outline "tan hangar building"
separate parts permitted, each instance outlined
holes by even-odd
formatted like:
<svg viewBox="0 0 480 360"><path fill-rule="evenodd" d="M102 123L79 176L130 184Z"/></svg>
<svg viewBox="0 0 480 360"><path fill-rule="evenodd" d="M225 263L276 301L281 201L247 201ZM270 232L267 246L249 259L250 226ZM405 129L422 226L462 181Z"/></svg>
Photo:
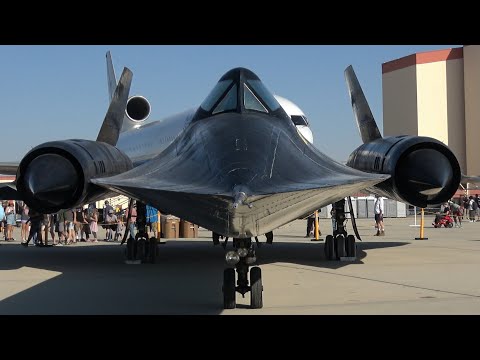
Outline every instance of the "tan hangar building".
<svg viewBox="0 0 480 360"><path fill-rule="evenodd" d="M384 136L388 136L401 134L433 137L447 144L457 156L463 173L469 175L480 175L480 45L470 45L457 48L419 53L414 54L382 64Z"/></svg>

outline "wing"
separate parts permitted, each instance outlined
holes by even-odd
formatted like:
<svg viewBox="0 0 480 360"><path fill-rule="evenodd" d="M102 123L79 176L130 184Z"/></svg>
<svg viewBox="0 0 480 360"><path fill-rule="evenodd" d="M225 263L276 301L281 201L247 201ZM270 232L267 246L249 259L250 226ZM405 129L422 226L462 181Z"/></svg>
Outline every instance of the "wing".
<svg viewBox="0 0 480 360"><path fill-rule="evenodd" d="M20 195L17 191L15 183L3 183L1 184L0 185L0 200L23 200Z"/></svg>
<svg viewBox="0 0 480 360"><path fill-rule="evenodd" d="M307 213L371 186L386 180L390 176L365 173L342 165L333 161L308 144L302 149L297 149L287 136L276 134L273 141L265 147L276 150L260 152L249 168L236 167L236 161L221 152L222 145L206 139L204 143L200 139L173 144L155 159L125 173L113 177L93 179L93 183L134 198L204 227L221 234L232 236L254 236L266 233ZM234 204L242 191L246 195L240 206L235 208ZM245 185L237 190L234 184ZM191 137L187 133L184 139Z"/></svg>
<svg viewBox="0 0 480 360"><path fill-rule="evenodd" d="M232 235L245 233L249 236L255 236L269 232L304 215L385 180L389 176L382 176L344 179L340 181L325 183L310 183L308 187L302 186L291 188L287 191L277 193L260 195L253 194L249 196L246 205L233 211L232 206L235 197L230 194L226 194L224 190L208 184L193 184L184 186L150 176L128 177L130 173L126 173L121 176L91 180L96 184L149 204L166 213L172 214L212 230L220 234Z"/></svg>

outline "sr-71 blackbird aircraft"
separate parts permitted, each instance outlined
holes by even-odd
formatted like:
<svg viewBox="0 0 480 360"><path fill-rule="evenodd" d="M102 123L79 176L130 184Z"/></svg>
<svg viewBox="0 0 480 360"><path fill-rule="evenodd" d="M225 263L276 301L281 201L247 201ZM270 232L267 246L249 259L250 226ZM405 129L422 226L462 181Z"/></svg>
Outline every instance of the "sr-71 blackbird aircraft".
<svg viewBox="0 0 480 360"><path fill-rule="evenodd" d="M336 162L313 146L307 120L302 114L287 113L286 109L253 72L244 68L236 68L225 73L199 107L160 121L144 123L150 111L150 105L143 96L128 96L133 74L128 68L124 69L117 84L110 54L106 53L111 102L96 141L74 139L48 142L37 146L27 153L18 165L2 164L0 172L16 173L16 181L0 191L3 198L11 196L16 187L16 198L24 200L30 207L46 214L75 207L120 193L211 230L216 245L220 236L233 239L233 250L226 252L227 267L224 271L223 292L224 308L236 308L236 292L251 294L251 308L263 307L261 269L257 266L250 268L256 261L255 249L260 235L266 235L268 244L273 242L273 230L296 219L306 216L321 207L335 203L337 227L326 239L324 248L327 259L332 260L355 256L355 236L347 234L345 226L345 197L362 190L421 207L444 202L450 199L460 185L461 173L457 159L447 146L433 138L414 136L382 137L352 67L344 70L353 110L363 142L350 156L346 165Z"/></svg>

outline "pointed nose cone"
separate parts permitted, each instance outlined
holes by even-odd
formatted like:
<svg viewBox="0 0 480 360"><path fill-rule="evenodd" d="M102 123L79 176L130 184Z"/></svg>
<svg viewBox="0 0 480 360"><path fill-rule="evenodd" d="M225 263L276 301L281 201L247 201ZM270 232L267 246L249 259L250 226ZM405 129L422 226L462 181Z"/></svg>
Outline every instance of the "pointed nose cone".
<svg viewBox="0 0 480 360"><path fill-rule="evenodd" d="M219 81L228 80L238 81L239 82L243 80L260 80L258 76L252 71L248 69L240 67L239 67L231 70L230 70L221 77Z"/></svg>
<svg viewBox="0 0 480 360"><path fill-rule="evenodd" d="M31 193L34 198L43 202L53 207L61 206L78 187L78 176L74 167L70 161L60 155L54 154L45 154L36 158L29 164L24 176L23 181L26 189Z"/></svg>

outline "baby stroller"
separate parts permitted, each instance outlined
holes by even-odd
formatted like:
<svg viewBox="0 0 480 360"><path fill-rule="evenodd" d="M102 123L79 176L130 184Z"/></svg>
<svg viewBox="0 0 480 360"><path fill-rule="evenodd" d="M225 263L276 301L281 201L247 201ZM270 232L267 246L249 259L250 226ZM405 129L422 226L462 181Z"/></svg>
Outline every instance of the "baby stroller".
<svg viewBox="0 0 480 360"><path fill-rule="evenodd" d="M454 225L453 219L451 218L449 214L442 215L438 214L437 213L435 220L432 224L435 228L439 228L443 226L446 228L452 228Z"/></svg>

